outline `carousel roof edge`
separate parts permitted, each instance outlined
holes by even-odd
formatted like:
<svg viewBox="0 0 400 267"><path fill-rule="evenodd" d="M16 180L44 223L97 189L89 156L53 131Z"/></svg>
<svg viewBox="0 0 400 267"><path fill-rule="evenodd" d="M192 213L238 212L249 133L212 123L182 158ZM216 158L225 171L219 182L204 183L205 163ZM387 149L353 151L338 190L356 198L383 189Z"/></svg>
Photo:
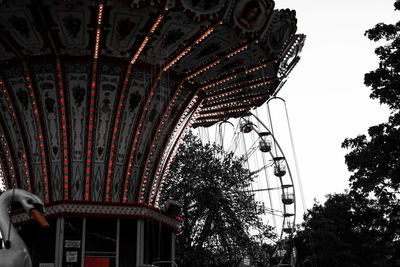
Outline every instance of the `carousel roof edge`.
<svg viewBox="0 0 400 267"><path fill-rule="evenodd" d="M128 218L145 219L159 223L177 232L180 231L180 224L184 221L180 217L169 214L159 209L141 204L131 204L113 203L111 206L110 203L98 203L76 202L69 201L69 202L62 201L46 205L45 211L46 209L45 216L48 218L53 218L59 216L99 217L122 218ZM12 212L12 220L14 224L19 225L32 222L34 220L22 209L20 209Z"/></svg>

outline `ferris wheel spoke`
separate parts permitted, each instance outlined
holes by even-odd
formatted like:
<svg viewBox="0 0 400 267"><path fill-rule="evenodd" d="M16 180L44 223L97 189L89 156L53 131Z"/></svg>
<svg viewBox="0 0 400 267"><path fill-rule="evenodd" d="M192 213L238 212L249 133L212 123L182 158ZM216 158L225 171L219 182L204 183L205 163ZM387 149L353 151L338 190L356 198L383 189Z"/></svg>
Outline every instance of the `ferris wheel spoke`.
<svg viewBox="0 0 400 267"><path fill-rule="evenodd" d="M284 240L291 240L295 229L296 208L295 193L292 175L289 165L284 153L273 132L258 117L251 113L248 113L247 117L236 119L236 125L226 121L220 123L216 128L215 137L216 143L222 146L225 151L232 153L243 160L250 171L253 181L249 186L248 190L240 192L253 197L262 205L255 206L263 216L263 221L270 223L272 221L272 227L276 232L278 248L284 251L284 246L278 245L287 242Z"/></svg>

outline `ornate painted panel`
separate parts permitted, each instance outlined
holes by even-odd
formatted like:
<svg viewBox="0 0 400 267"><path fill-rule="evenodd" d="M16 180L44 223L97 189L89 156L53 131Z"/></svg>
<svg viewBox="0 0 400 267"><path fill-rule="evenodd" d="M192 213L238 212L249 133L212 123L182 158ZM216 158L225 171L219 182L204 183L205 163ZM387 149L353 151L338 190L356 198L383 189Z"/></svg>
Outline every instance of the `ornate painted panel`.
<svg viewBox="0 0 400 267"><path fill-rule="evenodd" d="M192 38L204 27L208 25L206 23L196 24L186 15L180 12L172 11L168 14L168 18L164 25L162 25L160 32L155 35L147 49L142 55L141 60L149 63L161 65L165 64L167 60L169 55L176 51L181 47L185 46L189 41Z"/></svg>
<svg viewBox="0 0 400 267"><path fill-rule="evenodd" d="M67 84L69 104L71 137L71 144L70 151L72 164L71 187L71 195L73 200L81 200L83 196L84 178L84 162L86 151L85 152L86 138L87 112L87 105L89 90L88 92L89 72L89 65L85 63L76 63L74 64L70 63L65 65L65 75L67 79Z"/></svg>
<svg viewBox="0 0 400 267"><path fill-rule="evenodd" d="M53 200L62 200L63 196L62 191L63 182L62 169L62 154L61 142L60 112L58 103L58 92L56 82L55 66L52 64L35 64L33 67L34 77L38 90L40 101L43 107L43 118L46 124L47 143L48 147L51 164L52 183L53 191L52 189L53 196Z"/></svg>
<svg viewBox="0 0 400 267"><path fill-rule="evenodd" d="M25 174L24 163L26 166L26 161L24 160L25 150L22 139L20 129L14 116L12 116L13 112L13 109L8 98L8 94L2 91L0 94L0 115L2 124L2 128L3 133L7 131L9 138L9 144L2 144L2 146L7 145L10 150L14 151L14 155L16 155L17 165L18 166L14 166L14 173L17 172L20 178L20 186L25 189L29 188L25 181L25 177L29 177L29 173ZM5 158L11 159L10 155ZM4 141L6 141L5 138L4 136ZM17 184L16 179L15 182Z"/></svg>
<svg viewBox="0 0 400 267"><path fill-rule="evenodd" d="M179 63L174 66L174 70L180 72L185 73L210 59L212 59L218 55L223 53L233 45L238 43L239 39L233 30L227 27L217 26L215 31L213 33L197 46L192 49L191 53L183 58Z"/></svg>
<svg viewBox="0 0 400 267"><path fill-rule="evenodd" d="M34 193L42 197L43 195L42 166L42 159L39 144L39 139L40 134L38 132L39 123L35 120L29 93L26 81L27 77L24 73L22 66L14 66L2 71L4 79L6 79L10 95L14 98L16 103L15 112L19 113L27 140L26 140L29 147L30 156L33 174L31 178L31 182L34 188Z"/></svg>
<svg viewBox="0 0 400 267"><path fill-rule="evenodd" d="M148 71L139 70L132 72L132 79L128 91L127 98L127 102L124 108L121 124L121 133L118 142L117 154L113 176L113 181L111 187L112 197L112 201L120 201L120 193L122 182L124 179L124 168L128 163L127 155L129 155L131 151L130 142L133 137L131 136L135 134L135 124L138 123L138 114L140 107L144 100L146 91L149 85L151 79L151 75Z"/></svg>
<svg viewBox="0 0 400 267"><path fill-rule="evenodd" d="M103 186L104 182L107 177L105 173L105 160L106 162L109 146L109 141L110 135L114 129L112 129L112 124L113 115L116 111L115 106L119 89L119 85L123 69L121 66L115 65L107 65L109 64L100 66L100 73L98 85L96 115L96 134L94 149L93 167L95 174L92 178L91 195L92 200L99 201L102 199L103 193Z"/></svg>
<svg viewBox="0 0 400 267"><path fill-rule="evenodd" d="M30 1L26 0L19 1L8 1L0 6L0 26L12 41L16 42L20 48L20 50L23 54L31 56L46 54L50 52L50 50L46 44L38 31L38 25L34 17L35 8L32 6Z"/></svg>
<svg viewBox="0 0 400 267"><path fill-rule="evenodd" d="M62 54L74 55L78 56L91 55L91 50L89 47L90 37L93 30L92 17L92 13L95 9L94 5L94 1L47 1L44 3L46 11L50 18L49 23L55 36L55 40L60 43L59 47Z"/></svg>
<svg viewBox="0 0 400 267"><path fill-rule="evenodd" d="M128 9L125 4L120 1L111 1L110 20L111 23L105 26L107 33L105 45L102 51L104 55L120 58L131 58L134 47L140 40L140 38L146 30L146 25L152 20L153 20L158 10L153 7L148 7L144 9Z"/></svg>

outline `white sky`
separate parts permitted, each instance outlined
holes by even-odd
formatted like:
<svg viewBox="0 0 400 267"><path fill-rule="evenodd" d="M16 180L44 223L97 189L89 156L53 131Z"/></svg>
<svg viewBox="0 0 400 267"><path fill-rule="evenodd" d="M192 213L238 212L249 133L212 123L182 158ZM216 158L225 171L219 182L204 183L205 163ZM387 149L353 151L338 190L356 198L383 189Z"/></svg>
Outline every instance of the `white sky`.
<svg viewBox="0 0 400 267"><path fill-rule="evenodd" d="M341 148L342 141L348 137L354 137L367 131L368 127L385 121L389 113L387 107L379 105L378 101L369 99L370 89L363 84L364 74L377 68L378 60L373 50L379 45L367 39L363 32L380 22L392 23L399 20L399 13L394 11L393 0L276 0L275 8L288 8L296 10L298 21L298 33L305 33L307 37L300 61L279 94L287 102L290 119L299 165L307 208L311 207L315 197L322 203L326 194L336 192L341 192L348 187L348 179L350 175L344 162L345 150Z"/></svg>

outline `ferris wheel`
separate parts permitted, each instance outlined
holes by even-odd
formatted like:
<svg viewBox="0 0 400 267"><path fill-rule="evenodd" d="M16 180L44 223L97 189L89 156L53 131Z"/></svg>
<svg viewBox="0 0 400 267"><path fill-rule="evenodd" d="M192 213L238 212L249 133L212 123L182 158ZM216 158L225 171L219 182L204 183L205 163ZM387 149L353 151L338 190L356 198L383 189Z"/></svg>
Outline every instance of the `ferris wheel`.
<svg viewBox="0 0 400 267"><path fill-rule="evenodd" d="M199 128L199 135L204 142L214 142L222 147L225 151L230 152L243 159L248 168L256 177L248 192L254 195L256 201L263 207L264 221L269 224L275 229L277 240L274 240L277 248L274 256L277 266L295 266L296 262L296 250L294 245L293 236L295 230L297 205L296 204L296 188L300 187L301 199L303 196L300 179L298 174L297 161L285 153L284 149L279 142L273 128L269 100L266 104L267 107L266 116L260 116L257 111L249 112L245 116L235 119L220 122L214 126L209 128ZM270 100L281 100L285 105L286 111L286 104L284 100L278 97L274 97ZM292 155L295 155L294 149L287 149L293 151ZM295 185L296 180L301 185Z"/></svg>

